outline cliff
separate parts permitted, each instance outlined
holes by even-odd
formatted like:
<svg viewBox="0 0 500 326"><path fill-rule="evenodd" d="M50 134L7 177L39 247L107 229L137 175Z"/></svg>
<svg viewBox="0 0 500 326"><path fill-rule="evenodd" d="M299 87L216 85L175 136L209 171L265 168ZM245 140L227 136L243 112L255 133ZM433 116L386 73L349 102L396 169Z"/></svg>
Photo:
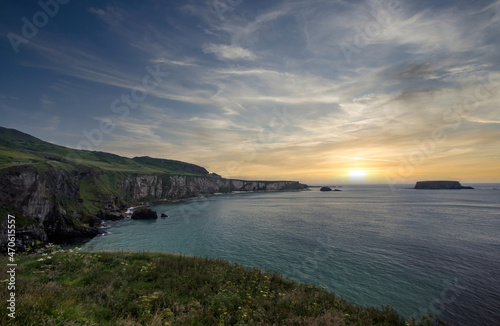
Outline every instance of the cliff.
<svg viewBox="0 0 500 326"><path fill-rule="evenodd" d="M460 184L460 182L456 181L418 181L415 186L414 189L475 189L472 187L465 187Z"/></svg>
<svg viewBox="0 0 500 326"><path fill-rule="evenodd" d="M7 213L16 216L16 238L18 251L47 242L60 243L76 242L91 238L98 234L98 229L92 226L99 224L99 219L119 218L126 208L146 203L236 191L275 191L304 189L308 186L292 181L252 181L225 179L215 174L209 174L207 170L200 166L179 161L141 157L130 159L107 153L98 152L78 151L47 143L28 135L13 130L0 128L0 248L6 249L6 225Z"/></svg>

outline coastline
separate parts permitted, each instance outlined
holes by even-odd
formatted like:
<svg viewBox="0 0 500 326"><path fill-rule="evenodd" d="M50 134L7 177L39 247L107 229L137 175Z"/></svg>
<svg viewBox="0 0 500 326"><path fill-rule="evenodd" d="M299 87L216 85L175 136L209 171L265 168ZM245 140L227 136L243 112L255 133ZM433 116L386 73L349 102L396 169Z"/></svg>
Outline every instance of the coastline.
<svg viewBox="0 0 500 326"><path fill-rule="evenodd" d="M102 225L103 223L111 221L119 221L123 220L130 219L132 215L134 210L140 208L150 208L148 207L164 204L175 203L199 199L209 197L234 194L235 195L239 194L252 193L263 193L270 192L268 193L281 192L293 192L310 191L309 187L302 189L273 190L261 190L239 191L233 191L225 193L216 193L194 196L181 198L169 199L165 199L148 202L138 202L124 208L118 212L121 215L112 215L119 217L117 218L109 219L101 218L101 225L96 227L99 231L99 235L104 236L110 233L102 231L110 227L106 224ZM91 240L95 237L93 237L81 242L81 245Z"/></svg>

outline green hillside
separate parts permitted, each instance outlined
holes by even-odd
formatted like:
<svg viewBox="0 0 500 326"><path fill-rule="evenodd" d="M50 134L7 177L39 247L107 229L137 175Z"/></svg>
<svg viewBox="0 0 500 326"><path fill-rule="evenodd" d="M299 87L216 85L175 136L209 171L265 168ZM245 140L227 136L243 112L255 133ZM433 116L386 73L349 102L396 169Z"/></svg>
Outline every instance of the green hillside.
<svg viewBox="0 0 500 326"><path fill-rule="evenodd" d="M120 208L129 205L130 194L124 192L120 187L125 180L139 176L148 175L155 175L165 177L176 175L183 175L191 177L203 176L211 177L207 170L202 167L192 164L178 161L145 157L128 158L113 154L102 152L71 149L46 142L17 130L0 127L0 225L4 222L8 213L17 215L20 226L37 224L34 216L22 214L20 209L27 204L23 202L16 202L15 197L20 196L26 196L27 189L15 188L9 176L16 175L24 175L31 172L38 176L39 182L46 182L52 193L36 199L41 202L48 198L57 209L51 209L58 214L64 216L64 228L69 230L85 228L101 212ZM150 198L142 198L141 201L148 201ZM62 188L62 193L56 190Z"/></svg>
<svg viewBox="0 0 500 326"><path fill-rule="evenodd" d="M44 166L41 163L53 164L55 162L73 167L81 170L87 167L101 169L107 171L138 173L153 173L175 175L204 175L209 173L203 168L193 164L173 160L157 159L146 157L141 157L132 159L105 152L78 150L52 144L16 130L0 127L0 169L14 166L30 164Z"/></svg>

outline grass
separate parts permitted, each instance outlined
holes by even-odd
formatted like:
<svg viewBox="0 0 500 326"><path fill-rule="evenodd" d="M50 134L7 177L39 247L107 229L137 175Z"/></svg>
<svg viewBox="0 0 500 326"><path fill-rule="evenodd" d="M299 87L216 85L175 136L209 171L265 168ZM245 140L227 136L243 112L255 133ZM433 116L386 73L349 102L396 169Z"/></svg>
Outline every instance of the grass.
<svg viewBox="0 0 500 326"><path fill-rule="evenodd" d="M16 319L9 318L5 307L0 308L0 324L7 325L217 325L432 325L429 319L407 321L402 318L390 307L365 309L350 303L318 287L298 283L285 279L278 274L248 268L218 260L161 253L89 252L77 250L56 250L40 254L18 254L16 276ZM6 266L8 257L0 255L0 264ZM2 291L2 302L6 302L6 291Z"/></svg>
<svg viewBox="0 0 500 326"><path fill-rule="evenodd" d="M24 133L11 129L0 127L0 169L29 164L36 165L40 163L57 162L62 166L66 165L69 168L76 168L80 170L90 169L89 168L106 171L148 174L191 175L195 176L209 174L204 169L192 164L171 160L157 159L146 157L136 158L132 159L109 153L94 151L77 150L49 143ZM193 174L193 170L201 172Z"/></svg>
<svg viewBox="0 0 500 326"><path fill-rule="evenodd" d="M52 144L16 130L0 127L0 175L13 175L28 171L34 171L39 175L44 176L40 180L49 182L57 175L64 175L67 185L73 184L77 186L80 199L71 201L66 199L54 197L53 202L59 205L70 215L76 211L80 217L81 223L86 223L95 217L97 213L107 206L111 202L119 207L128 203L131 198L130 191L123 193L120 188L125 179L143 175L156 175L166 179L173 175L184 175L192 177L202 176L209 177L208 171L201 167L191 164L178 161L145 157L129 158L123 157L113 154L95 151L88 151L72 149ZM23 217L12 205L2 204L0 210L2 214L0 222L4 220L6 215L4 212L15 213L20 216L24 225L36 223L31 217Z"/></svg>

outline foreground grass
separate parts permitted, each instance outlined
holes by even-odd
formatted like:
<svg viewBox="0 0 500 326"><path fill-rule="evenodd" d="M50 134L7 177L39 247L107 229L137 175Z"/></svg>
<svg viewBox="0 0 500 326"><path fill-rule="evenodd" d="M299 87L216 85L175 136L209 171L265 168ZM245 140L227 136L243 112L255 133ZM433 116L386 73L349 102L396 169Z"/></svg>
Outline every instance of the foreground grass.
<svg viewBox="0 0 500 326"><path fill-rule="evenodd" d="M58 250L42 254L17 254L16 295L16 320L7 316L5 304L7 291L1 290L3 304L0 308L0 325L7 325L319 325L430 325L429 321L406 321L397 315L394 310L388 307L380 309L358 307L320 288L290 281L275 273L265 273L257 269L250 269L223 261L169 254L152 253L98 252L85 252L77 250ZM8 257L0 256L0 264L6 266ZM6 282L2 282L1 286L7 288Z"/></svg>

